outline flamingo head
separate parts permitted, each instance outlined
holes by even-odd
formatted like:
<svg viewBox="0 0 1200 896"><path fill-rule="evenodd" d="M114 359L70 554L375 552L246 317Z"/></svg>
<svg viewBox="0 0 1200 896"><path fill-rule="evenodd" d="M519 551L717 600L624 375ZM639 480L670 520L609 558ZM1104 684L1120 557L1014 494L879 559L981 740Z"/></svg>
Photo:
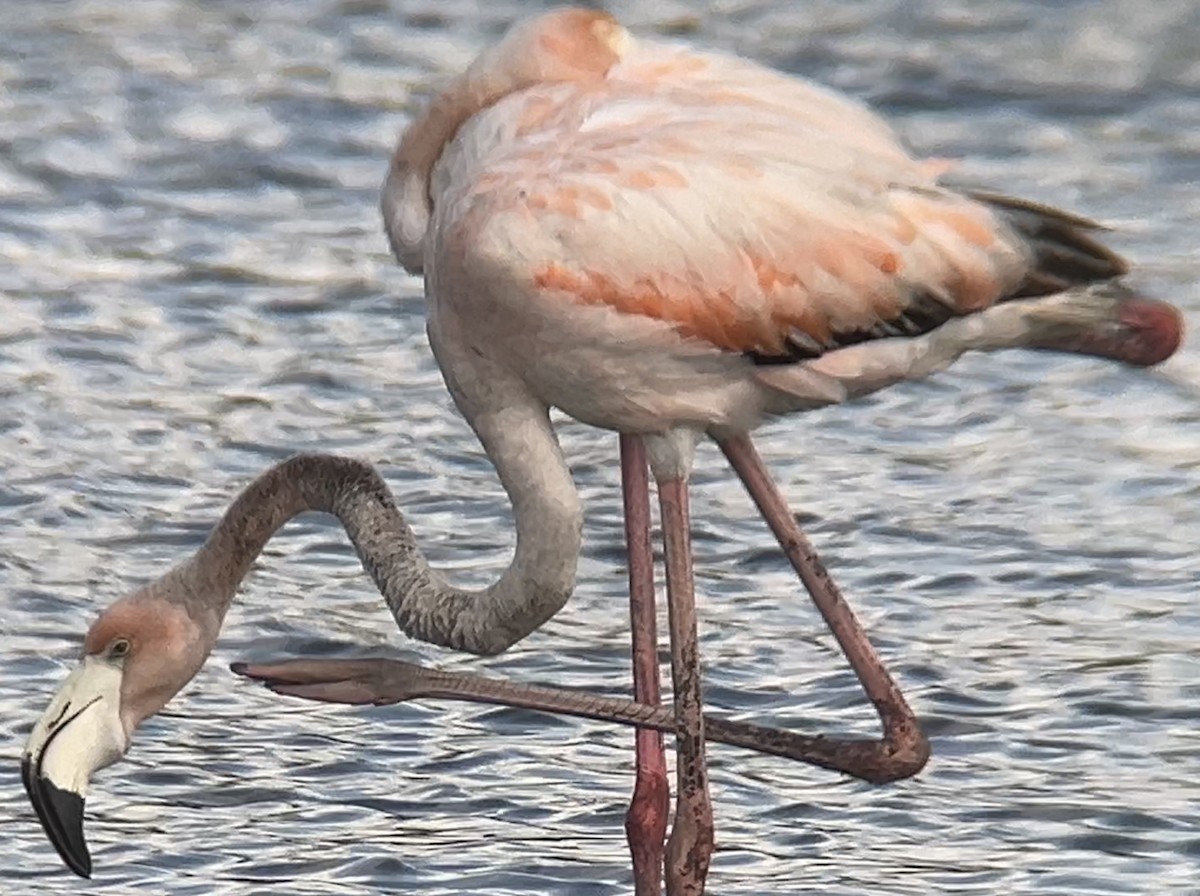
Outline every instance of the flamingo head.
<svg viewBox="0 0 1200 896"><path fill-rule="evenodd" d="M199 670L212 644L183 604L168 600L145 589L118 601L101 615L87 632L81 661L64 682L31 733L22 756L22 778L27 793L47 836L67 866L81 877L91 877L91 859L83 834L84 800L92 774L122 759L131 744L133 733L141 722L158 712Z"/></svg>

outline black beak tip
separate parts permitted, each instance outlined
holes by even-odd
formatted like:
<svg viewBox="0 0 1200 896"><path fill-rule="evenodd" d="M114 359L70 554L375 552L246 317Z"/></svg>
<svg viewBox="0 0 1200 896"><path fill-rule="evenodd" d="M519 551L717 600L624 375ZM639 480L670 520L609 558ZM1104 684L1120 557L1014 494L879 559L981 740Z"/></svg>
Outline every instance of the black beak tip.
<svg viewBox="0 0 1200 896"><path fill-rule="evenodd" d="M92 862L83 834L84 798L78 794L58 787L48 779L39 775L30 756L22 758L22 779L25 789L48 838L68 868L80 877L91 878Z"/></svg>

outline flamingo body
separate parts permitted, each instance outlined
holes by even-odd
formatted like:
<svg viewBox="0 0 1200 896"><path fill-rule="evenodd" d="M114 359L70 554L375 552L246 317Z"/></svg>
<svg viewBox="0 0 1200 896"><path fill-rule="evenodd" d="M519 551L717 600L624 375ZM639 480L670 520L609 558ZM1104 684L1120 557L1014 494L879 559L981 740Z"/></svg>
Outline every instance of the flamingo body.
<svg viewBox="0 0 1200 896"><path fill-rule="evenodd" d="M926 369L891 344L838 357L838 350L865 342L919 337L938 324L1015 297L1053 291L1039 276L1039 246L1013 222L1013 210L938 185L946 163L912 159L883 120L849 99L741 59L633 37L602 13L562 10L527 24L477 64L512 88L472 111L464 84L452 84L434 106L466 112L424 179L407 160L414 139L402 141L384 192L385 220L401 260L427 274L431 341L462 368L484 357L509 372L540 401L597 426L652 434L674 428L749 430L765 415L835 402ZM1025 204L1025 216L1044 212L1075 239L1079 280L1106 279L1125 270L1122 261L1085 235L1090 222ZM568 76L525 83L493 74L516 60L546 59L541 68L565 68L569 51L595 65L575 64ZM397 225L428 213L428 228L416 235ZM430 139L433 128L418 120L408 133ZM761 369L772 362L794 361L786 372ZM877 377L878 358L886 358L887 377Z"/></svg>

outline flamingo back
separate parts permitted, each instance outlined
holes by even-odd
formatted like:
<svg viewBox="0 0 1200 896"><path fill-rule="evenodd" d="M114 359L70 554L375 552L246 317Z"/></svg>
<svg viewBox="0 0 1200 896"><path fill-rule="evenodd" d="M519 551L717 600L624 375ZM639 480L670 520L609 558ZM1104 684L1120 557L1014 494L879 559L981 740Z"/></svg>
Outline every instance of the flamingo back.
<svg viewBox="0 0 1200 896"><path fill-rule="evenodd" d="M1120 260L1083 235L1089 223L1036 206L956 191L938 184L946 163L913 159L881 120L857 103L743 60L649 41L634 43L602 79L534 85L506 96L467 120L447 146L433 174L436 244L474 284L507 284L509 293L560 305L598 307L667 324L682 337L765 361L804 359L872 337L916 334L1011 296L1038 294L1033 281L1050 254L1038 241L1048 236L1078 247L1096 263L1081 269L1084 279L1102 279L1123 271ZM1055 278L1040 278L1042 293Z"/></svg>

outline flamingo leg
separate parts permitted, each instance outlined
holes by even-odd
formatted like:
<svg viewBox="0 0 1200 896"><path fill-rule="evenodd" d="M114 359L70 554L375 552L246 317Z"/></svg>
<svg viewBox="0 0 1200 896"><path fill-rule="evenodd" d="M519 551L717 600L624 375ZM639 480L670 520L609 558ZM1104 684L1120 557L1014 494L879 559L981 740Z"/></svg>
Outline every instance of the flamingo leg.
<svg viewBox="0 0 1200 896"><path fill-rule="evenodd" d="M666 567L676 733L677 797L674 825L667 843L666 878L668 896L702 895L714 845L714 828L704 746L705 739L691 547L687 479L665 479L658 483Z"/></svg>
<svg viewBox="0 0 1200 896"><path fill-rule="evenodd" d="M880 717L884 734L880 742L845 742L839 745L840 760L838 768L868 780L891 780L913 774L923 766L929 755L929 744L913 711L871 644L865 631L798 525L786 502L749 437L743 434L717 440L721 449L749 492L812 598Z"/></svg>
<svg viewBox="0 0 1200 896"><path fill-rule="evenodd" d="M651 541L649 480L645 445L640 436L621 434L620 449L629 580L634 700L640 703L657 706L661 701L653 557ZM635 896L659 896L661 889L669 794L663 736L661 731L639 727L635 732L636 776L634 791L624 824L633 864Z"/></svg>

